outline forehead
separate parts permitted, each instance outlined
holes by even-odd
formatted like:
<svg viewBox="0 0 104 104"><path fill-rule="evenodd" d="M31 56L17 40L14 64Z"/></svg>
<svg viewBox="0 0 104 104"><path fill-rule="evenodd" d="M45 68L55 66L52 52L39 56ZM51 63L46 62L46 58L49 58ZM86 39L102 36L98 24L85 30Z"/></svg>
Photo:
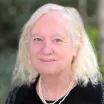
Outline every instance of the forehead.
<svg viewBox="0 0 104 104"><path fill-rule="evenodd" d="M62 13L58 11L49 11L49 12L41 16L34 24L31 29L31 33L34 34L34 32L42 32L43 33L47 31L48 32L65 31L65 26L66 28L65 24L66 25L65 19Z"/></svg>

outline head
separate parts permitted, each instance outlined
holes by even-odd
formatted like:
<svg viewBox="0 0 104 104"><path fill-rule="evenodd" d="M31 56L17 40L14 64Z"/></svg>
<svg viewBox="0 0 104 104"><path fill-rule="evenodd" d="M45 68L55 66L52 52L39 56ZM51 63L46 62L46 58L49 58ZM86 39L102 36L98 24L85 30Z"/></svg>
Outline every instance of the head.
<svg viewBox="0 0 104 104"><path fill-rule="evenodd" d="M88 37L85 31L83 23L81 18L77 10L73 8L69 7L64 7L59 5L53 4L46 4L38 9L31 17L27 23L25 25L22 32L19 43L19 47L15 69L13 75L14 80L20 80L22 85L23 84L25 83L29 84L33 82L31 81L34 81L38 74L45 74L49 75L52 74L56 74L56 75L63 71L64 68L69 69L69 72L73 72L74 78L73 76L74 80L78 83L83 81L83 85L87 85L87 84L90 80L92 84L97 84L101 76L100 74L98 65L96 57L94 53L93 47L91 45ZM50 70L48 70L48 67L50 67Z"/></svg>

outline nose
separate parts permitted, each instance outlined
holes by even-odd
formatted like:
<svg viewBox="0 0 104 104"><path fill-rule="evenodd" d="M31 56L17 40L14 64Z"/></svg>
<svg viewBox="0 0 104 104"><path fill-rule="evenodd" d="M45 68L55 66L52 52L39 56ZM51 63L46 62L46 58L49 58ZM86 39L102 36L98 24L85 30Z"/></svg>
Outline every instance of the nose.
<svg viewBox="0 0 104 104"><path fill-rule="evenodd" d="M53 51L51 42L47 41L46 40L43 44L42 50L42 54L46 55L50 55L53 54Z"/></svg>

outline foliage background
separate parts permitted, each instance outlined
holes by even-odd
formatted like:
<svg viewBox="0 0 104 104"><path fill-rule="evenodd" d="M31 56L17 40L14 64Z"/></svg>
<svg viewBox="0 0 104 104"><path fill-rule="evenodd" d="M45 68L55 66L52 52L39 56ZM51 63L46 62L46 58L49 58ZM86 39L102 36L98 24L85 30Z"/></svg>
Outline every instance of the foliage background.
<svg viewBox="0 0 104 104"><path fill-rule="evenodd" d="M78 9L78 0L0 0L0 104L5 104L5 100L9 92L12 88L11 81L11 75L15 62L16 57L16 53L18 46L18 42L20 34L20 32L24 24L30 17L33 12L35 12L36 9L46 3L53 3L60 4L66 6L70 6L74 7ZM94 45L96 50L96 52L98 59L98 61L100 56L99 53L99 43L98 38L99 40L99 34L97 22L97 17L98 1L96 0L87 0L87 7L88 21L88 25L86 29L87 33L88 33L89 37ZM99 65L101 69L102 75L103 73L103 65L99 60Z"/></svg>

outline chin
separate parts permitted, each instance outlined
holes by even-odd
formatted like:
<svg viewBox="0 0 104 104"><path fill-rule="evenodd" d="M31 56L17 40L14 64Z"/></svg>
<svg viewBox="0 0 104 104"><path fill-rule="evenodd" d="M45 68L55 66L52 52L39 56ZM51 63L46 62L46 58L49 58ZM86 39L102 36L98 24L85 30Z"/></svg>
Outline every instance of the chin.
<svg viewBox="0 0 104 104"><path fill-rule="evenodd" d="M46 70L42 71L44 70L38 72L42 75L50 76L59 75L60 73L60 71L52 70L48 70L50 69Z"/></svg>

